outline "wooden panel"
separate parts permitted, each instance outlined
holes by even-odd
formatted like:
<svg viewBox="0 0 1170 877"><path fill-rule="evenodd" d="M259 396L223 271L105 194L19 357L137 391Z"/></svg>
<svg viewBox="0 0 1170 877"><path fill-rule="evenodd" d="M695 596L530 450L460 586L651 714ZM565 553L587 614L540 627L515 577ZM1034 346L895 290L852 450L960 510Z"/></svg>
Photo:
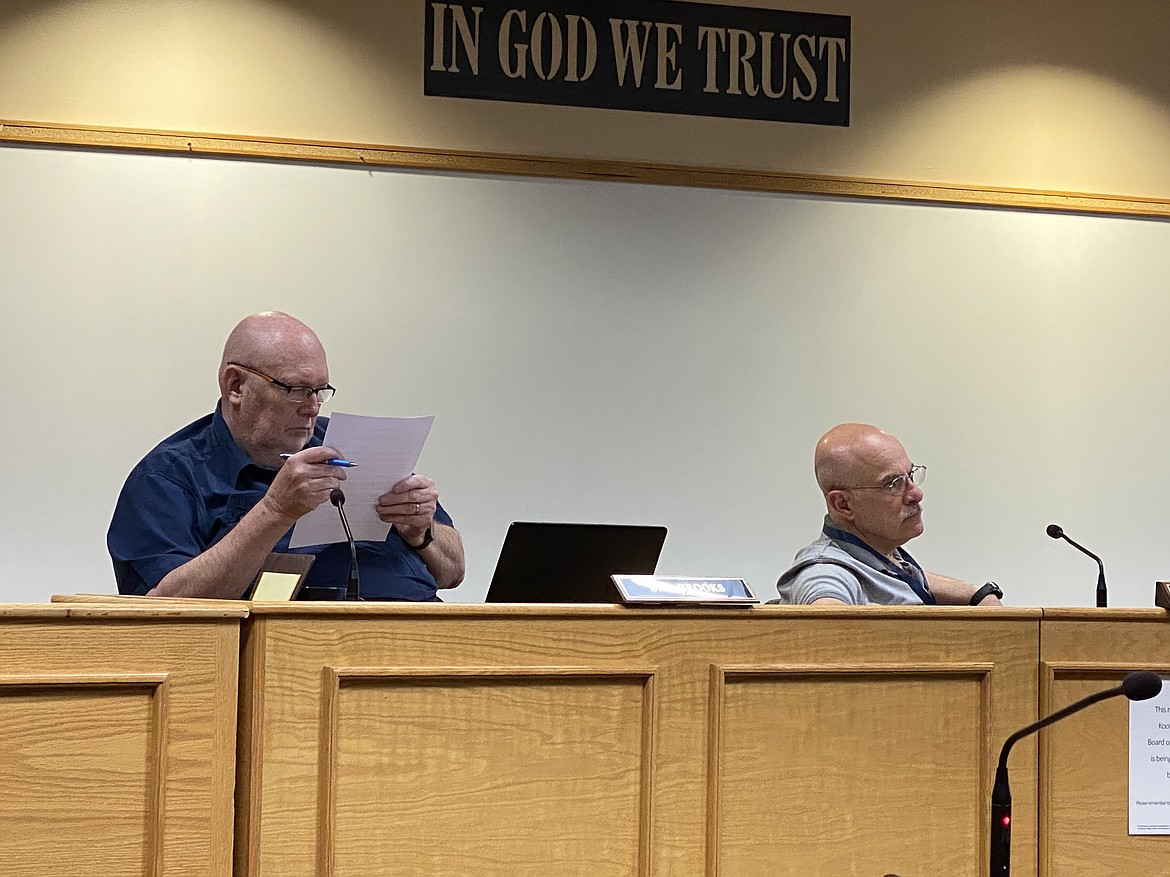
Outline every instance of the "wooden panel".
<svg viewBox="0 0 1170 877"><path fill-rule="evenodd" d="M238 872L241 877L378 874L603 874L722 875L925 873L978 874L987 869L987 800L994 744L1035 717L1038 610L824 610L805 607L767 607L729 612L692 610L636 611L610 607L328 606L256 604L246 634L242 738ZM1034 818L1035 785L1025 774L1015 785L1017 813ZM1034 876L1035 838L1019 837L1017 877ZM888 817L871 814L885 790ZM1035 747L1021 743L1020 756L1035 758ZM905 830L929 839L908 844Z"/></svg>
<svg viewBox="0 0 1170 877"><path fill-rule="evenodd" d="M310 875L334 865L338 874L361 873L362 862L386 862L387 873L640 873L652 843L647 837L649 764L644 754L655 718L653 670L632 659L642 650L619 641L617 628L586 647L583 620L567 620L562 636L544 626L458 617L487 607L433 607L421 618L412 607L304 607L261 605L245 639L249 736L241 739L239 803L248 805L239 825L238 873ZM405 787L413 787L414 805L407 807L397 797ZM530 797L557 799L555 807L533 807ZM436 863L437 851L467 866ZM455 816L435 822L439 811Z"/></svg>
<svg viewBox="0 0 1170 877"><path fill-rule="evenodd" d="M1170 836L1128 836L1129 703L1123 697L1093 706L1041 732L1040 765L1040 877L1127 877L1165 874L1170 857ZM1041 711L1044 715L1094 692L1113 686L1131 670L1150 669L1170 676L1170 623L1164 610L1045 610L1041 639ZM1017 819L1016 830L1024 828Z"/></svg>
<svg viewBox="0 0 1170 877"><path fill-rule="evenodd" d="M10 826L4 846L5 868L14 874L69 875L74 874L137 875L158 873L158 848L142 841L156 837L155 817L159 807L159 741L156 736L157 712L155 698L157 686L137 684L89 686L28 680L29 684L0 686L0 709L4 716L6 746L3 756L3 792L0 796L0 824Z"/></svg>
<svg viewBox="0 0 1170 877"><path fill-rule="evenodd" d="M468 671L459 674L355 676L339 671L334 731L325 740L334 762L324 787L329 805L322 825L333 829L320 840L334 875L451 873L485 875L627 875L643 873L643 784L649 739L646 717L652 714L647 679L631 675L571 674L552 668L547 673ZM516 848L530 851L519 862Z"/></svg>
<svg viewBox="0 0 1170 877"><path fill-rule="evenodd" d="M5 744L0 753L0 856L5 874L168 877L193 874L227 877L231 874L232 814L239 610L229 617L205 609L185 618L177 607L154 610L93 605L0 607L0 710L4 716Z"/></svg>
<svg viewBox="0 0 1170 877"><path fill-rule="evenodd" d="M719 822L718 871L729 875L873 875L875 868L902 873L978 874L988 768L990 665L953 667L904 665L858 671L845 668L816 673L801 670L728 674L719 718L718 779ZM775 830L761 835L756 826L741 819L743 813L764 813ZM907 844L907 832L912 832L917 841ZM931 794L931 790L948 789L949 794Z"/></svg>

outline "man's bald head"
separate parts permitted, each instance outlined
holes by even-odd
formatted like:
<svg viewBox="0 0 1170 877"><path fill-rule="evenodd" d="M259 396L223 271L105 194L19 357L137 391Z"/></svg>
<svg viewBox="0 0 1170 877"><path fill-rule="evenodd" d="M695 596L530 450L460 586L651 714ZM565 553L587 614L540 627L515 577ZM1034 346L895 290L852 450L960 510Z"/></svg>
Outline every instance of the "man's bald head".
<svg viewBox="0 0 1170 877"><path fill-rule="evenodd" d="M275 311L254 313L240 321L226 340L219 370L221 378L228 363L237 363L264 371L275 368L275 360L308 356L324 358L324 349L314 331L301 321L286 313Z"/></svg>
<svg viewBox="0 0 1170 877"><path fill-rule="evenodd" d="M817 444L814 457L814 468L818 484L825 495L831 491L865 484L867 478L873 478L874 464L893 446L902 449L901 444L897 438L875 426L867 424L847 423L837 425L824 434Z"/></svg>

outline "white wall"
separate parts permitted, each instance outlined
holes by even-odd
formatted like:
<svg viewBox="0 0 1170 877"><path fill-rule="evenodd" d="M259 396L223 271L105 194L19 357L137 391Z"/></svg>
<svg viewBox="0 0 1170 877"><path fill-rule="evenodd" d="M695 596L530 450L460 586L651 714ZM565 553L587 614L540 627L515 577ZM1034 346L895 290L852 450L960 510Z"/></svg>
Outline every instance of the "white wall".
<svg viewBox="0 0 1170 877"><path fill-rule="evenodd" d="M1169 321L1170 225L1159 222L609 184L486 178L176 157L0 147L0 281L4 313L0 353L12 421L5 444L5 503L0 511L0 600L44 600L56 592L114 590L103 539L117 491L130 467L159 439L211 409L221 342L239 317L257 309L284 308L315 326L329 351L336 410L375 414L438 414L419 469L433 476L467 543L469 569L458 599L481 601L508 522L519 519L662 523L670 528L660 572L745 576L765 598L795 550L817 535L822 505L810 472L813 442L842 419L874 421L901 436L915 461L927 464L926 534L909 547L928 568L979 581L996 578L1016 605L1092 605L1093 562L1043 534L1051 520L1105 557L1113 605L1150 606L1154 580L1170 577L1161 500L1170 479L1162 437L1170 423L1163 354Z"/></svg>

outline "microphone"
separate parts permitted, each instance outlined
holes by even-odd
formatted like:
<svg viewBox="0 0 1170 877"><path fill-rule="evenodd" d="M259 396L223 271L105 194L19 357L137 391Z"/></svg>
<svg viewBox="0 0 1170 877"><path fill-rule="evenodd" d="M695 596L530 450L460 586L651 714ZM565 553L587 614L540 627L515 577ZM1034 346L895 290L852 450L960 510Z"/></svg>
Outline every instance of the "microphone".
<svg viewBox="0 0 1170 877"><path fill-rule="evenodd" d="M1132 701L1148 700L1158 695L1162 688L1162 678L1152 671L1138 671L1128 674L1118 686L1085 697L1016 732L1007 738L1001 750L991 798L991 814L990 871L991 877L1010 877L1011 796L1008 777L1007 762L1011 748L1018 740L1103 700L1122 695Z"/></svg>
<svg viewBox="0 0 1170 877"><path fill-rule="evenodd" d="M1100 558L1067 536L1059 525L1050 523L1046 529L1047 535L1054 539L1063 539L1076 548L1096 561L1099 568L1099 573L1096 591L1096 606L1101 607L1107 607L1107 597L1105 576L1102 562Z"/></svg>
<svg viewBox="0 0 1170 877"><path fill-rule="evenodd" d="M356 549L356 545L344 510L345 496L341 488L335 488L330 493L329 500L338 510L341 522L345 532L349 547L351 560L346 591L346 600L361 600L360 593L360 583Z"/></svg>

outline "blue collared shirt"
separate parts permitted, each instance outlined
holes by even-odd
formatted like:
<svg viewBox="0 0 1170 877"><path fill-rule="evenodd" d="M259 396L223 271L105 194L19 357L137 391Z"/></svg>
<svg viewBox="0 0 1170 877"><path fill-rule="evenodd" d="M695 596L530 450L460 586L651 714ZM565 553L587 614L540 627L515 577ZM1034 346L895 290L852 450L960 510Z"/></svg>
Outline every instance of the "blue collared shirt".
<svg viewBox="0 0 1170 877"><path fill-rule="evenodd" d="M225 536L264 495L277 472L255 465L234 439L217 404L215 412L193 422L159 444L130 473L118 499L106 538L120 594L145 594L173 570L207 550ZM437 584L423 561L393 530L383 542L357 541L362 597L379 600L437 601ZM305 582L307 586L342 587L347 580L350 561L348 546L344 543L288 549L291 528L271 550L317 556ZM328 420L319 416L310 446L321 446ZM435 512L435 523L452 525L450 517L440 505Z"/></svg>

